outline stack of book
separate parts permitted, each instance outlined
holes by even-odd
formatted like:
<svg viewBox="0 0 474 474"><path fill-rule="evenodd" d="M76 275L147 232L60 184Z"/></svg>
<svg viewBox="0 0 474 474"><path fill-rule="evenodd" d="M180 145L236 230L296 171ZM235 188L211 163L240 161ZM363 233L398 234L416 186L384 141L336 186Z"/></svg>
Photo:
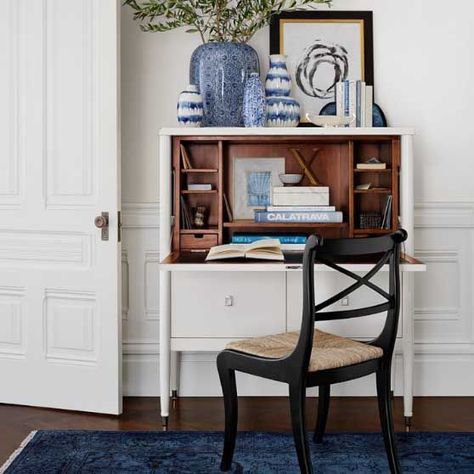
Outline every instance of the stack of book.
<svg viewBox="0 0 474 474"><path fill-rule="evenodd" d="M336 211L335 207L329 205L329 188L322 186L298 186L296 187L277 187L273 188L273 194L272 205L261 210L259 209L255 211L255 222L260 223L341 223L343 219L342 212Z"/></svg>
<svg viewBox="0 0 474 474"><path fill-rule="evenodd" d="M373 101L373 86L366 85L364 81L345 81L336 83L336 112L337 116L346 117L354 117L349 126L354 127L372 127Z"/></svg>

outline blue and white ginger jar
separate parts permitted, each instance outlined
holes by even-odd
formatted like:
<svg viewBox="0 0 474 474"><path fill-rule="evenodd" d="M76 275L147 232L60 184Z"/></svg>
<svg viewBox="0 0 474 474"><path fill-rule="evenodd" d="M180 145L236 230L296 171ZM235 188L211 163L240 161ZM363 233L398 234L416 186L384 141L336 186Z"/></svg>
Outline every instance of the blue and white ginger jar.
<svg viewBox="0 0 474 474"><path fill-rule="evenodd" d="M200 127L203 119L203 100L196 85L188 85L187 90L182 91L179 97L177 107L177 116L179 124L186 127Z"/></svg>
<svg viewBox="0 0 474 474"><path fill-rule="evenodd" d="M274 55L270 55L270 67L266 77L265 86L266 96L289 96L291 89L291 78L286 66L286 57L283 55L276 54Z"/></svg>
<svg viewBox="0 0 474 474"><path fill-rule="evenodd" d="M295 127L299 125L300 119L300 105L297 100L291 97L283 96L272 96L267 98L267 127Z"/></svg>
<svg viewBox="0 0 474 474"><path fill-rule="evenodd" d="M244 125L242 113L244 89L247 78L254 72L259 73L259 61L257 52L247 44L224 42L222 43L207 43L200 46L193 52L190 64L190 82L198 86L203 98L204 113L203 122L203 127L240 127Z"/></svg>
<svg viewBox="0 0 474 474"><path fill-rule="evenodd" d="M258 73L252 73L246 82L245 86L243 104L243 118L245 127L264 127L266 124L266 104L265 91L261 80Z"/></svg>

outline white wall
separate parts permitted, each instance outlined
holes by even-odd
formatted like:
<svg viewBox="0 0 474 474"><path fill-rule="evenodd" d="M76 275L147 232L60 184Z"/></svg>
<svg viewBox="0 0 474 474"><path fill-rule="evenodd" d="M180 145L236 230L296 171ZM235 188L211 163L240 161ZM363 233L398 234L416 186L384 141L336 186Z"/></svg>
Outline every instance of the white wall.
<svg viewBox="0 0 474 474"><path fill-rule="evenodd" d="M458 367L474 370L473 293L474 281L471 268L474 262L474 191L472 166L474 143L470 110L474 105L474 89L471 84L474 73L474 3L470 0L459 0L449 5L439 0L335 0L333 9L374 10L374 35L376 100L383 108L391 125L412 126L418 130L415 145L416 159L415 196L417 204L417 253L428 262L429 272L418 278L416 299L417 379L416 391L420 394L474 394L474 380L459 377ZM194 48L200 44L198 37L180 31L158 34L145 34L139 31L128 9L124 7L122 26L122 86L124 242L124 268L129 272L124 285L128 297L124 334L125 387L129 394L157 394L158 327L157 284L158 215L157 134L159 127L176 125L175 112L177 96L187 83L189 59ZM187 381L184 392L188 394L214 393L212 374L213 355L186 354L184 366ZM260 55L262 64L266 69L268 50L268 30L262 30L251 42Z"/></svg>

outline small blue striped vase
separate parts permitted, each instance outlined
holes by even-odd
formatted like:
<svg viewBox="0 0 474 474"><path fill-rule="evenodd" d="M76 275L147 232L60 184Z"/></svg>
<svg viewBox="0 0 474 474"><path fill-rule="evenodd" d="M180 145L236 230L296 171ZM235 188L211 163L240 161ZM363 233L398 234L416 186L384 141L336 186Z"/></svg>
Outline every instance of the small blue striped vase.
<svg viewBox="0 0 474 474"><path fill-rule="evenodd" d="M200 127L203 119L203 100L196 85L190 85L183 91L182 91L179 97L177 107L177 116L178 122L181 126L190 127Z"/></svg>
<svg viewBox="0 0 474 474"><path fill-rule="evenodd" d="M296 99L286 96L271 96L267 98L267 127L295 127L299 125L300 117L300 104Z"/></svg>
<svg viewBox="0 0 474 474"><path fill-rule="evenodd" d="M270 67L266 77L265 86L265 90L267 97L276 96L289 96L291 89L291 78L286 66L286 58L284 55L277 54L273 55L270 55Z"/></svg>

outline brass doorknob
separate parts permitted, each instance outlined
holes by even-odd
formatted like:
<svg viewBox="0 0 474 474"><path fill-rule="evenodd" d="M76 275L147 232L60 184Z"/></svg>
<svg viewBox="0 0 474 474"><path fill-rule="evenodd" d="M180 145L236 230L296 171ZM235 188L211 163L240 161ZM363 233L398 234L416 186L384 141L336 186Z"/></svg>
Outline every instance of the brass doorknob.
<svg viewBox="0 0 474 474"><path fill-rule="evenodd" d="M96 216L94 220L94 223L97 228L102 229L107 227L108 225L108 219L104 216L100 215L102 216Z"/></svg>

